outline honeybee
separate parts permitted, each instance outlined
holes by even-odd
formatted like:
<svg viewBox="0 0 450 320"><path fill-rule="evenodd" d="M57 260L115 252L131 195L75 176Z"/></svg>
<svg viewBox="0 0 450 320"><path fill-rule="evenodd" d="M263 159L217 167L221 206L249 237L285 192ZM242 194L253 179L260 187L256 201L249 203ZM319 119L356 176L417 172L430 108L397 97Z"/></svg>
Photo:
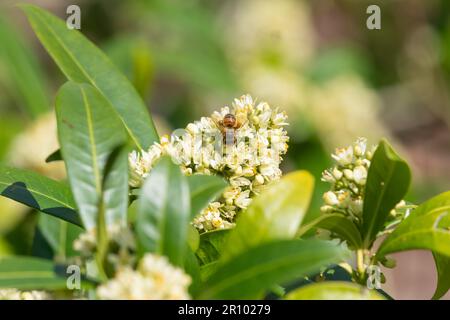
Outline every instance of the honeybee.
<svg viewBox="0 0 450 320"><path fill-rule="evenodd" d="M222 120L218 121L218 123L216 123L217 127L219 128L221 132L223 137L223 141L227 146L232 145L236 142L236 130L237 130L242 127L244 123L241 123L238 119L237 120L235 115L229 113L224 116Z"/></svg>

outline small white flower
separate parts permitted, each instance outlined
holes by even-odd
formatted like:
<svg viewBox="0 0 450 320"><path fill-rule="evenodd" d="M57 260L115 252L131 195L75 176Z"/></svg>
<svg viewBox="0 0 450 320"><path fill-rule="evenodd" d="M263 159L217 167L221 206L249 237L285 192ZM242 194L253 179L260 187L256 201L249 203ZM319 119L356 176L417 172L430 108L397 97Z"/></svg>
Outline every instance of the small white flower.
<svg viewBox="0 0 450 320"><path fill-rule="evenodd" d="M141 260L136 270L134 270L129 267L125 267L119 270L114 278L103 284L97 288L97 295L100 299L109 300L183 300L190 299L188 292L188 287L191 281L190 277L184 273L184 271L171 265L165 257L152 254L146 254Z"/></svg>
<svg viewBox="0 0 450 320"><path fill-rule="evenodd" d="M360 185L365 185L367 177L367 169L363 166L357 166L353 171L353 178L356 183Z"/></svg>
<svg viewBox="0 0 450 320"><path fill-rule="evenodd" d="M284 128L287 124L287 118L286 114L270 107L266 102L261 102L256 105L254 99L247 94L234 101L231 107L226 106L215 112L209 117L203 117L198 121L188 124L185 130L175 131L178 135L173 134L170 140L166 137L145 151L131 153L129 157L130 177L130 186L135 187L140 187L143 181L160 157L165 154L170 156L174 163L178 164L185 175L201 174L208 175L221 175L229 182L231 187L224 192L219 200L222 206L218 208L207 207L192 223L201 231L208 231L233 226L236 214L248 207L252 198L257 194L269 183L280 178L282 173L279 167L282 160L281 156L287 152L289 138ZM234 130L235 144L223 146L223 136L221 130L220 123L227 114L233 114L241 125L240 129Z"/></svg>
<svg viewBox="0 0 450 320"><path fill-rule="evenodd" d="M324 201L327 205L333 206L334 205L338 205L339 203L339 201L335 193L331 191L327 191L329 192L324 193L323 197Z"/></svg>
<svg viewBox="0 0 450 320"><path fill-rule="evenodd" d="M350 147L338 149L336 149L335 154L332 154L333 159L335 159L341 166L345 166L351 163L353 159L353 149L350 145Z"/></svg>

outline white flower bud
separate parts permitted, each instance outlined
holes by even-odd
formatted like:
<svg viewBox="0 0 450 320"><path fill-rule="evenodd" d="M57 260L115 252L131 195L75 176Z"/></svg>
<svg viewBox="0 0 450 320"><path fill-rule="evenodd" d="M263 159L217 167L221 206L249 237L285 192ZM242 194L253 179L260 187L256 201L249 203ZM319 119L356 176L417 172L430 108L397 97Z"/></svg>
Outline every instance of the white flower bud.
<svg viewBox="0 0 450 320"><path fill-rule="evenodd" d="M344 171L343 172L345 177L349 180L353 180L353 171L349 169L344 169Z"/></svg>
<svg viewBox="0 0 450 320"><path fill-rule="evenodd" d="M333 176L337 179L335 180L339 180L341 179L343 175L342 171L340 171L336 166L333 170Z"/></svg>
<svg viewBox="0 0 450 320"><path fill-rule="evenodd" d="M257 174L255 177L255 183L256 181L257 185L261 185L264 184L264 180L265 181L263 176L261 174Z"/></svg>
<svg viewBox="0 0 450 320"><path fill-rule="evenodd" d="M367 169L363 166L357 166L353 171L353 177L355 182L360 185L365 185L367 177Z"/></svg>
<svg viewBox="0 0 450 320"><path fill-rule="evenodd" d="M323 198L324 202L328 205L335 205L339 204L338 198L334 192L330 191L324 193Z"/></svg>

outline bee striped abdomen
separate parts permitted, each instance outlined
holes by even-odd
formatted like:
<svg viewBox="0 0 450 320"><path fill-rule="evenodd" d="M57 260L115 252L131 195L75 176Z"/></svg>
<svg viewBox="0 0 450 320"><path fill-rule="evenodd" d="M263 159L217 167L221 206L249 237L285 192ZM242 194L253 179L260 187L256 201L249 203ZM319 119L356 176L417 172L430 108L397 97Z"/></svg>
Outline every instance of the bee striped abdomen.
<svg viewBox="0 0 450 320"><path fill-rule="evenodd" d="M230 128L225 128L224 141L226 145L233 145L235 141L235 138L234 129Z"/></svg>

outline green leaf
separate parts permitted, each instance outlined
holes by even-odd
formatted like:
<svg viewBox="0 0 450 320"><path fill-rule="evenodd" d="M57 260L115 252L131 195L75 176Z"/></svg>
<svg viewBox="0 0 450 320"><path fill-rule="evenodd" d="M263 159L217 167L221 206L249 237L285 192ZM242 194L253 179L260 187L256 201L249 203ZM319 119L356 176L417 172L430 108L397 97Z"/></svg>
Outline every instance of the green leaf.
<svg viewBox="0 0 450 320"><path fill-rule="evenodd" d="M394 208L396 204L402 200L406 193L410 184L411 176L410 170L407 163L402 159L396 153L386 140L382 140L379 144L375 152L369 169L366 186L363 210L363 217L362 232L364 240L364 244L367 248L371 246L377 234L383 227L390 211Z"/></svg>
<svg viewBox="0 0 450 320"><path fill-rule="evenodd" d="M434 294L432 298L436 300L441 298L444 294L445 295L450 288L450 257L434 253L433 252L433 256L435 261L437 271L438 279L437 287Z"/></svg>
<svg viewBox="0 0 450 320"><path fill-rule="evenodd" d="M184 268L187 274L189 274L192 280L192 282L189 288L189 290L191 293L198 289L198 285L199 286L201 282L201 278L200 267L197 259L193 251L189 248L188 247L185 256L184 264Z"/></svg>
<svg viewBox="0 0 450 320"><path fill-rule="evenodd" d="M45 161L47 163L58 161L62 161L63 159L61 154L61 150L59 149L55 151L48 156Z"/></svg>
<svg viewBox="0 0 450 320"><path fill-rule="evenodd" d="M60 90L56 99L56 110L58 126L58 136L62 154L66 164L70 185L85 228L89 230L96 226L97 216L97 209L102 193L102 183L108 159L114 149L125 143L126 137L120 121L105 98L92 86L88 84L78 84L69 81Z"/></svg>
<svg viewBox="0 0 450 320"><path fill-rule="evenodd" d="M173 265L182 265L184 260L184 256L187 245L187 235L189 223L190 211L190 204L189 187L185 177L178 166L173 164L169 157L163 157L151 171L144 183L138 201L138 206L136 226L136 231L141 253L150 252L166 255Z"/></svg>
<svg viewBox="0 0 450 320"><path fill-rule="evenodd" d="M285 298L287 300L384 300L384 297L374 290L370 290L365 287L349 282L335 281L323 282L310 284L290 292Z"/></svg>
<svg viewBox="0 0 450 320"><path fill-rule="evenodd" d="M196 254L199 260L202 265L208 264L218 260L220 258L222 250L226 242L227 237L231 231L226 229L224 230L220 230L208 232L204 233L200 235L200 244Z"/></svg>
<svg viewBox="0 0 450 320"><path fill-rule="evenodd" d="M191 220L202 211L208 204L216 199L222 192L227 185L228 185L224 179L217 176L194 175L187 178L189 185L190 192L191 196Z"/></svg>
<svg viewBox="0 0 450 320"><path fill-rule="evenodd" d="M341 240L345 241L354 248L360 248L362 244L362 241L360 233L358 229L352 221L345 217L340 214L334 213L330 214L323 214L314 220L307 224L302 226L297 234L298 237L300 237L310 230L317 228L328 230L334 233L339 236Z"/></svg>
<svg viewBox="0 0 450 320"><path fill-rule="evenodd" d="M230 258L254 246L274 240L283 239L290 239L294 238L309 205L313 190L314 184L314 179L311 174L305 171L296 171L285 176L280 180L272 184L258 196L254 199L246 211L241 214L237 221L236 226L230 234L228 238L222 254L225 260Z"/></svg>
<svg viewBox="0 0 450 320"><path fill-rule="evenodd" d="M343 249L328 242L315 240L282 240L264 244L241 253L218 268L216 272L210 276L199 292L198 299L249 299L258 298L262 291L267 291L275 285L285 283L308 275L329 264L338 262L345 257Z"/></svg>
<svg viewBox="0 0 450 320"><path fill-rule="evenodd" d="M158 137L157 133L144 103L133 86L126 78L96 46L76 30L69 30L64 22L46 11L32 5L22 5L34 31L48 52L68 79L75 82L91 84L105 97L119 115L131 138L138 148L147 149Z"/></svg>
<svg viewBox="0 0 450 320"><path fill-rule="evenodd" d="M16 91L14 94L19 101L18 105L25 106L29 114L34 117L50 111L50 106L47 95L47 90L45 87L45 77L30 47L26 46L22 39L22 35L18 34L6 19L0 14L0 60L8 72L8 78L12 81Z"/></svg>
<svg viewBox="0 0 450 320"><path fill-rule="evenodd" d="M385 239L378 249L377 256L382 257L387 254L401 251L419 249L427 249L432 251L437 254L450 257L450 190L430 199L419 206Z"/></svg>
<svg viewBox="0 0 450 320"><path fill-rule="evenodd" d="M105 175L102 188L105 213L105 222L107 226L112 225L116 225L127 226L128 196L129 192L128 177L128 154L129 148L126 146L120 146L113 151L110 155L105 170Z"/></svg>
<svg viewBox="0 0 450 320"><path fill-rule="evenodd" d="M6 257L4 258L0 258L0 288L14 288L22 290L32 290L45 289L49 290L62 289L66 289L66 279L57 275L54 269L54 265L51 261L42 259L27 257Z"/></svg>
<svg viewBox="0 0 450 320"><path fill-rule="evenodd" d="M40 215L38 225L40 231L49 244L57 258L63 261L67 257L71 257L77 255L73 248L73 242L83 231L81 228L57 218L47 215Z"/></svg>
<svg viewBox="0 0 450 320"><path fill-rule="evenodd" d="M26 205L40 211L77 225L81 226L80 218L75 210L75 206L71 192L67 185L61 182L56 181L33 172L20 169L16 169L10 168L0 165L0 194L6 197Z"/></svg>

